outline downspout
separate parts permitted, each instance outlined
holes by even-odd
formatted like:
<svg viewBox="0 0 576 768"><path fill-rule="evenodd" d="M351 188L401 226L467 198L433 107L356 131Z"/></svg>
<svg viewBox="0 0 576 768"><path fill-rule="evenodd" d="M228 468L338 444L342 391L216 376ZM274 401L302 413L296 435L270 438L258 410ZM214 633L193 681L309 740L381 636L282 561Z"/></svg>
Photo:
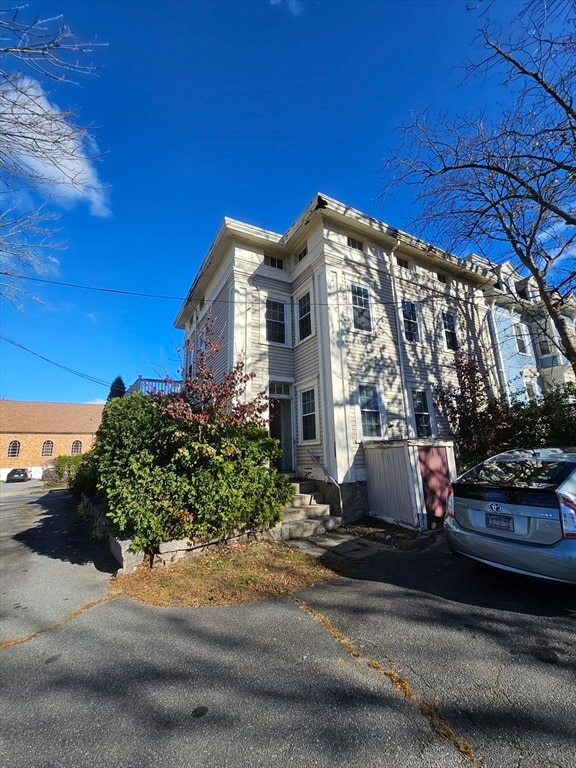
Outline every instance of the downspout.
<svg viewBox="0 0 576 768"><path fill-rule="evenodd" d="M395 320L397 336L397 346L401 379L402 396L405 410L406 434L406 438L410 438L410 429L408 428L410 415L410 409L407 390L404 361L404 349L402 343L402 336L399 319L400 306L398 302L398 296L393 264L393 260L396 252L400 245L400 241L398 239L395 245L390 252L391 257L390 268L391 285L395 310Z"/></svg>
<svg viewBox="0 0 576 768"><path fill-rule="evenodd" d="M400 306L398 300L398 295L394 271L393 260L396 250L400 247L400 242L398 239L395 246L391 250L390 274L395 310L395 319L398 343L398 350L402 389L403 398L405 410L406 432L406 439L410 439L410 433L411 429L409 427L411 410L409 402L406 379L404 361L404 346L402 342L402 334L400 326L399 316ZM421 496L420 503L417 498L411 498L411 503L415 504L415 510L417 515L418 525L418 531L424 531L427 529L425 505L422 506L424 500L421 494L422 485L420 481L418 469L408 457L408 465L412 481L412 489L416 496Z"/></svg>
<svg viewBox="0 0 576 768"><path fill-rule="evenodd" d="M500 394L504 394L508 403L510 403L510 398L504 370L504 365L496 329L496 325L494 317L494 301L489 302L488 325L492 349L494 350L494 354L496 365L497 376L500 389Z"/></svg>

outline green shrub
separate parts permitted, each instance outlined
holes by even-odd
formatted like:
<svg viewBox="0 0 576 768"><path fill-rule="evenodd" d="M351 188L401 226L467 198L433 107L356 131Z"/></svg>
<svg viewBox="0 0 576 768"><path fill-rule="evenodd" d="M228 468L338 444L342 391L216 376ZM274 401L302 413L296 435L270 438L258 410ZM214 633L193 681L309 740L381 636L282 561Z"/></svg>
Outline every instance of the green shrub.
<svg viewBox="0 0 576 768"><path fill-rule="evenodd" d="M76 476L84 457L80 455L68 456L62 455L55 458L53 468L47 474L46 484L50 487L57 487L66 486L71 487L74 482Z"/></svg>
<svg viewBox="0 0 576 768"><path fill-rule="evenodd" d="M458 387L439 387L435 394L437 403L447 418L454 436L459 473L491 455L514 448L553 447L576 446L576 387L573 383L557 386L538 397L527 400L513 398L511 403L491 397L486 377L474 361L465 355L457 355L455 359Z"/></svg>
<svg viewBox="0 0 576 768"><path fill-rule="evenodd" d="M246 382L250 379L240 363L219 382L215 381L212 368L197 363L198 377L185 385L180 393L169 395L148 395L137 393L107 401L92 452L79 473L75 491L97 492L106 502L108 515L118 534L132 539L132 549L147 552L151 557L160 543L171 539L188 537L197 542L224 539L240 532L267 528L280 520L282 508L294 493L287 478L278 475L273 463L279 454L279 442L271 438L260 417L268 404L262 395L248 402L244 397Z"/></svg>

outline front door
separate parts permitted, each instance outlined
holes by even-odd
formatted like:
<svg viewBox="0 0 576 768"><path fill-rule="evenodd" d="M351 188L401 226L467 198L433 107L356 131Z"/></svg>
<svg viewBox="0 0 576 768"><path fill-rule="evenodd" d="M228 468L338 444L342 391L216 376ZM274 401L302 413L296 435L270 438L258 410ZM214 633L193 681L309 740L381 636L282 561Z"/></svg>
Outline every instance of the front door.
<svg viewBox="0 0 576 768"><path fill-rule="evenodd" d="M281 456L277 459L276 464L277 469L281 471L293 471L294 467L293 456L292 423L292 404L291 399L285 398L280 398L270 401L270 435L280 441L282 452Z"/></svg>

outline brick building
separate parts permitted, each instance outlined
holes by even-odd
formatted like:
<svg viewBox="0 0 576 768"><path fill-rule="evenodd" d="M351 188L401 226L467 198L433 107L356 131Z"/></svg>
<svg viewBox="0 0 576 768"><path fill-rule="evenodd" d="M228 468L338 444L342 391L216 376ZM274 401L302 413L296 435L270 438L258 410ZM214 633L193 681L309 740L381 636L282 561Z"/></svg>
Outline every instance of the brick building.
<svg viewBox="0 0 576 768"><path fill-rule="evenodd" d="M86 404L0 400L0 480L4 481L10 469L22 467L30 470L33 478L41 478L44 467L51 466L56 456L81 454L91 450L102 416L104 404Z"/></svg>

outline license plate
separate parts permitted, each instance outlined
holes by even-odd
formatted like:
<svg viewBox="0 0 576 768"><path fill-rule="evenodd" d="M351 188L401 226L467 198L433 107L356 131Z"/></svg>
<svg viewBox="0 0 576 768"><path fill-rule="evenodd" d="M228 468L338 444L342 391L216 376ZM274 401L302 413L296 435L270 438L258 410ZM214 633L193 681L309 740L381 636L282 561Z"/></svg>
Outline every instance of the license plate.
<svg viewBox="0 0 576 768"><path fill-rule="evenodd" d="M486 527L508 532L514 532L514 522L513 517L504 515L490 514L486 513Z"/></svg>

